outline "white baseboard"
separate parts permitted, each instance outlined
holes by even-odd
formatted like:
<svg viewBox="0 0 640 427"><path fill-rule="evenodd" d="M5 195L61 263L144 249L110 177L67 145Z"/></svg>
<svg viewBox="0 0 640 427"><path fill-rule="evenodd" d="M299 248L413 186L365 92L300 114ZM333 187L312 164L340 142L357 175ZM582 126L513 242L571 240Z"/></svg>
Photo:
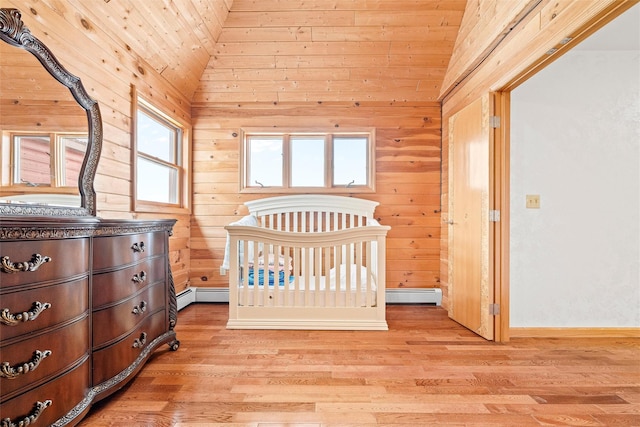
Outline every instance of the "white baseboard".
<svg viewBox="0 0 640 427"><path fill-rule="evenodd" d="M509 333L509 338L604 338L640 338L640 328L636 327L511 327Z"/></svg>
<svg viewBox="0 0 640 427"><path fill-rule="evenodd" d="M430 304L440 306L442 302L442 291L438 288L432 288L428 289L387 289L385 293L386 302L393 304ZM201 302L229 302L229 288L188 288L177 295L177 306L179 311L192 303Z"/></svg>

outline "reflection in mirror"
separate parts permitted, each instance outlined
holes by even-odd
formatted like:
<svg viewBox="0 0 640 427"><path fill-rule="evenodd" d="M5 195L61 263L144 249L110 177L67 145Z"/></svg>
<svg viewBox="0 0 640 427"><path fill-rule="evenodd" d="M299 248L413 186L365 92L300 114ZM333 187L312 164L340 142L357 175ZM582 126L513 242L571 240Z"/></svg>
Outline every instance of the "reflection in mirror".
<svg viewBox="0 0 640 427"><path fill-rule="evenodd" d="M3 132L2 165L0 197L5 200L17 201L29 198L50 203L50 195L56 195L61 200L68 200L70 205L80 207L78 179L87 144L87 127L86 113L73 98L69 90L53 78L42 66L33 55L25 50L6 44L0 44L0 126Z"/></svg>
<svg viewBox="0 0 640 427"><path fill-rule="evenodd" d="M0 39L7 43L0 43L0 128L2 138L0 142L0 213L26 215L95 215L95 194L93 183L102 142L102 127L98 105L87 94L79 79L62 67L53 55L22 23L19 11L12 9L0 9Z"/></svg>

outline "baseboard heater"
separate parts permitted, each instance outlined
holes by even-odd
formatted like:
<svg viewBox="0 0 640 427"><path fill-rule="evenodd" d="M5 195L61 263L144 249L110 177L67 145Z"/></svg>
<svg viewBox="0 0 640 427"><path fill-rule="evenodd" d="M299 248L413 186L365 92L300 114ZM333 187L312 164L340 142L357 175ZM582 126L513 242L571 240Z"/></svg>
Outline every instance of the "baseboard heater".
<svg viewBox="0 0 640 427"><path fill-rule="evenodd" d="M428 304L440 306L442 302L442 291L438 288L431 288L427 289L387 289L385 293L387 303L392 304ZM229 288L197 288L188 288L177 295L177 306L179 311L192 303L209 302L215 302L228 303L229 299Z"/></svg>

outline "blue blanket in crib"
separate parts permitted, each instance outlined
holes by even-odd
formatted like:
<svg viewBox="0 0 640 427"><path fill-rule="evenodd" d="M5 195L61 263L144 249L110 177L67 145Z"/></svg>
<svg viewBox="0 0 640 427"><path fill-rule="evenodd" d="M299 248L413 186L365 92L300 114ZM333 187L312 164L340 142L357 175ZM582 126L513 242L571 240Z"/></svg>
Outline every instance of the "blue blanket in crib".
<svg viewBox="0 0 640 427"><path fill-rule="evenodd" d="M258 269L258 273L257 282L258 286L264 286L265 279L264 277L265 269ZM268 273L268 286L273 287L275 283L276 278L275 272L267 269ZM285 282L285 272L281 270L278 273L278 286L283 286ZM250 268L248 272L248 282L250 286L254 286L254 269ZM289 279L289 283L294 282L294 276L290 274Z"/></svg>

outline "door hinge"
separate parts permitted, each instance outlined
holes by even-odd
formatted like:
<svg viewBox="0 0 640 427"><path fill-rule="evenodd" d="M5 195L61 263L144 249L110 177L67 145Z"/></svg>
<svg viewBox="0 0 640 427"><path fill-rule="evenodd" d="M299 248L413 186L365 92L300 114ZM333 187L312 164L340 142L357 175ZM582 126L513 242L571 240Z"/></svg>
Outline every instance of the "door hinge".
<svg viewBox="0 0 640 427"><path fill-rule="evenodd" d="M489 314L494 316L500 314L500 306L501 305L493 303L495 304L489 304Z"/></svg>
<svg viewBox="0 0 640 427"><path fill-rule="evenodd" d="M490 210L489 213L489 221L492 222L499 222L500 220L500 210Z"/></svg>
<svg viewBox="0 0 640 427"><path fill-rule="evenodd" d="M493 128L500 128L500 116L490 116L490 126Z"/></svg>

